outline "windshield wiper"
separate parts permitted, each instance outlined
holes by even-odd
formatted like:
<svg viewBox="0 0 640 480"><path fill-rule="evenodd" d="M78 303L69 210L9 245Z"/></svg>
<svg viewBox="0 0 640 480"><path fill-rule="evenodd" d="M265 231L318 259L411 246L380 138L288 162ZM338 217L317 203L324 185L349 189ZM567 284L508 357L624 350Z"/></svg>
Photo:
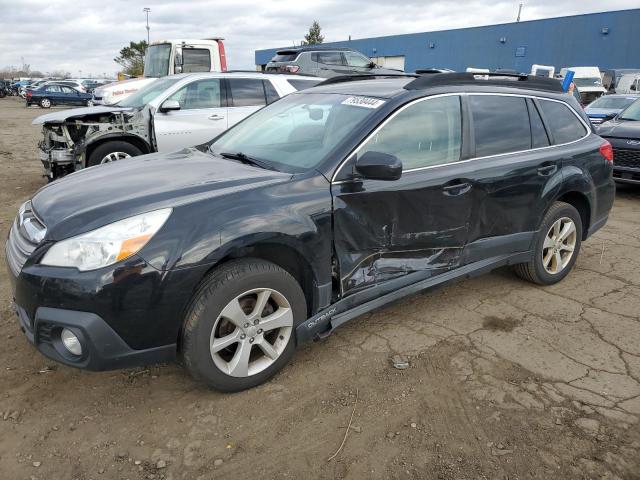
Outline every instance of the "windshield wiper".
<svg viewBox="0 0 640 480"><path fill-rule="evenodd" d="M225 158L241 161L243 163L257 166L264 169L276 171L278 170L272 166L272 165L259 159L254 158L247 155L241 152L234 153L226 152L222 152L218 154Z"/></svg>

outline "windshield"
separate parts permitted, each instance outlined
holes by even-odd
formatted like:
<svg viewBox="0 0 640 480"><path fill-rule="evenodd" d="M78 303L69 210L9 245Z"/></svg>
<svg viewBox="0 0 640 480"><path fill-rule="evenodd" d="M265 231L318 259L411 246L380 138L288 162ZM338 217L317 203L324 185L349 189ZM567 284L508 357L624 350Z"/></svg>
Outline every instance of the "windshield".
<svg viewBox="0 0 640 480"><path fill-rule="evenodd" d="M171 44L158 44L149 46L145 56L144 77L161 77L169 75L169 63L171 51Z"/></svg>
<svg viewBox="0 0 640 480"><path fill-rule="evenodd" d="M602 86L602 82L600 78L598 77L590 77L580 78L574 77L573 82L579 87L600 87Z"/></svg>
<svg viewBox="0 0 640 480"><path fill-rule="evenodd" d="M609 109L624 109L636 100L638 98L628 97L619 97L603 96L588 105L588 108Z"/></svg>
<svg viewBox="0 0 640 480"><path fill-rule="evenodd" d="M261 160L279 170L291 173L300 173L316 167L336 145L352 132L354 128L375 112L375 108L383 103L383 100L362 99L366 101L373 101L376 107L358 101L361 97L337 94L326 94L309 93L305 94L291 94L255 113L216 139L210 148L213 153L242 153L246 156Z"/></svg>
<svg viewBox="0 0 640 480"><path fill-rule="evenodd" d="M179 78L168 77L161 79L155 80L151 83L128 97L115 104L119 107L132 108L141 108L147 104L173 85L181 79Z"/></svg>
<svg viewBox="0 0 640 480"><path fill-rule="evenodd" d="M640 121L640 101L636 101L628 107L619 114L618 118L622 120Z"/></svg>

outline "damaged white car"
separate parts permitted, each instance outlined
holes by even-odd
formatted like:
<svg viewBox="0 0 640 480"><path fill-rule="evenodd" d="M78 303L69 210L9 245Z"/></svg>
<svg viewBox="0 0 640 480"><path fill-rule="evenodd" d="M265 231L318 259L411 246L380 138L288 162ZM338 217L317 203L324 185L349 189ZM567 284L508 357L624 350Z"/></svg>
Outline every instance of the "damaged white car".
<svg viewBox="0 0 640 480"><path fill-rule="evenodd" d="M147 153L169 151L204 144L260 108L292 92L313 86L322 79L292 75L272 75L245 72L241 73L218 73L180 74L159 79L114 106L99 106L60 111L38 117L32 123L43 125L43 139L39 144L40 157L47 177L52 180L80 169Z"/></svg>

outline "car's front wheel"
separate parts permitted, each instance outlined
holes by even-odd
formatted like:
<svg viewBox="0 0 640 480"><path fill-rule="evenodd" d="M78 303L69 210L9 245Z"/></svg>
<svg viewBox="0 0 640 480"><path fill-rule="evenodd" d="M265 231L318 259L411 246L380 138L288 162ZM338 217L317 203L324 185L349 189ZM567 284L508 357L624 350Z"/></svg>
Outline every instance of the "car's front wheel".
<svg viewBox="0 0 640 480"><path fill-rule="evenodd" d="M227 392L239 391L259 385L273 376L288 363L295 350L295 329L306 317L306 300L300 285L289 273L275 264L263 260L251 258L231 261L221 266L209 275L195 294L185 319L182 334L181 353L186 368L195 377L217 390Z"/></svg>
<svg viewBox="0 0 640 480"><path fill-rule="evenodd" d="M95 148L88 158L87 166L95 166L125 159L131 157L141 155L143 152L137 147L129 142L121 141L108 141Z"/></svg>
<svg viewBox="0 0 640 480"><path fill-rule="evenodd" d="M571 271L577 259L581 245L582 233L582 222L579 212L572 205L562 202L555 202L543 218L535 242L533 259L526 263L515 265L515 271L523 279L542 285L549 285L559 282Z"/></svg>

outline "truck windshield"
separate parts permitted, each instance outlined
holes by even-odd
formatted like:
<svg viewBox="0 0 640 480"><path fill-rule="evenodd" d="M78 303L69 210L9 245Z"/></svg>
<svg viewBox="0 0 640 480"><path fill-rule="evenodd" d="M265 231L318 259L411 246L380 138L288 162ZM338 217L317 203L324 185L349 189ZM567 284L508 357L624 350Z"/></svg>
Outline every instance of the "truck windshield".
<svg viewBox="0 0 640 480"><path fill-rule="evenodd" d="M132 108L141 108L154 99L174 84L180 80L180 78L166 77L168 78L159 79L154 81L128 97L115 104L119 107Z"/></svg>
<svg viewBox="0 0 640 480"><path fill-rule="evenodd" d="M169 70L171 51L171 44L156 44L148 47L145 57L144 76L154 78L166 76L169 74Z"/></svg>
<svg viewBox="0 0 640 480"><path fill-rule="evenodd" d="M600 78L594 77L588 77L580 78L574 77L573 82L579 87L602 87L602 82Z"/></svg>
<svg viewBox="0 0 640 480"><path fill-rule="evenodd" d="M289 95L260 110L235 126L219 137L211 144L210 151L215 154L239 154L256 159L278 170L290 173L300 173L316 167L327 155L336 146L379 107L383 104L383 100L339 94L297 93Z"/></svg>

